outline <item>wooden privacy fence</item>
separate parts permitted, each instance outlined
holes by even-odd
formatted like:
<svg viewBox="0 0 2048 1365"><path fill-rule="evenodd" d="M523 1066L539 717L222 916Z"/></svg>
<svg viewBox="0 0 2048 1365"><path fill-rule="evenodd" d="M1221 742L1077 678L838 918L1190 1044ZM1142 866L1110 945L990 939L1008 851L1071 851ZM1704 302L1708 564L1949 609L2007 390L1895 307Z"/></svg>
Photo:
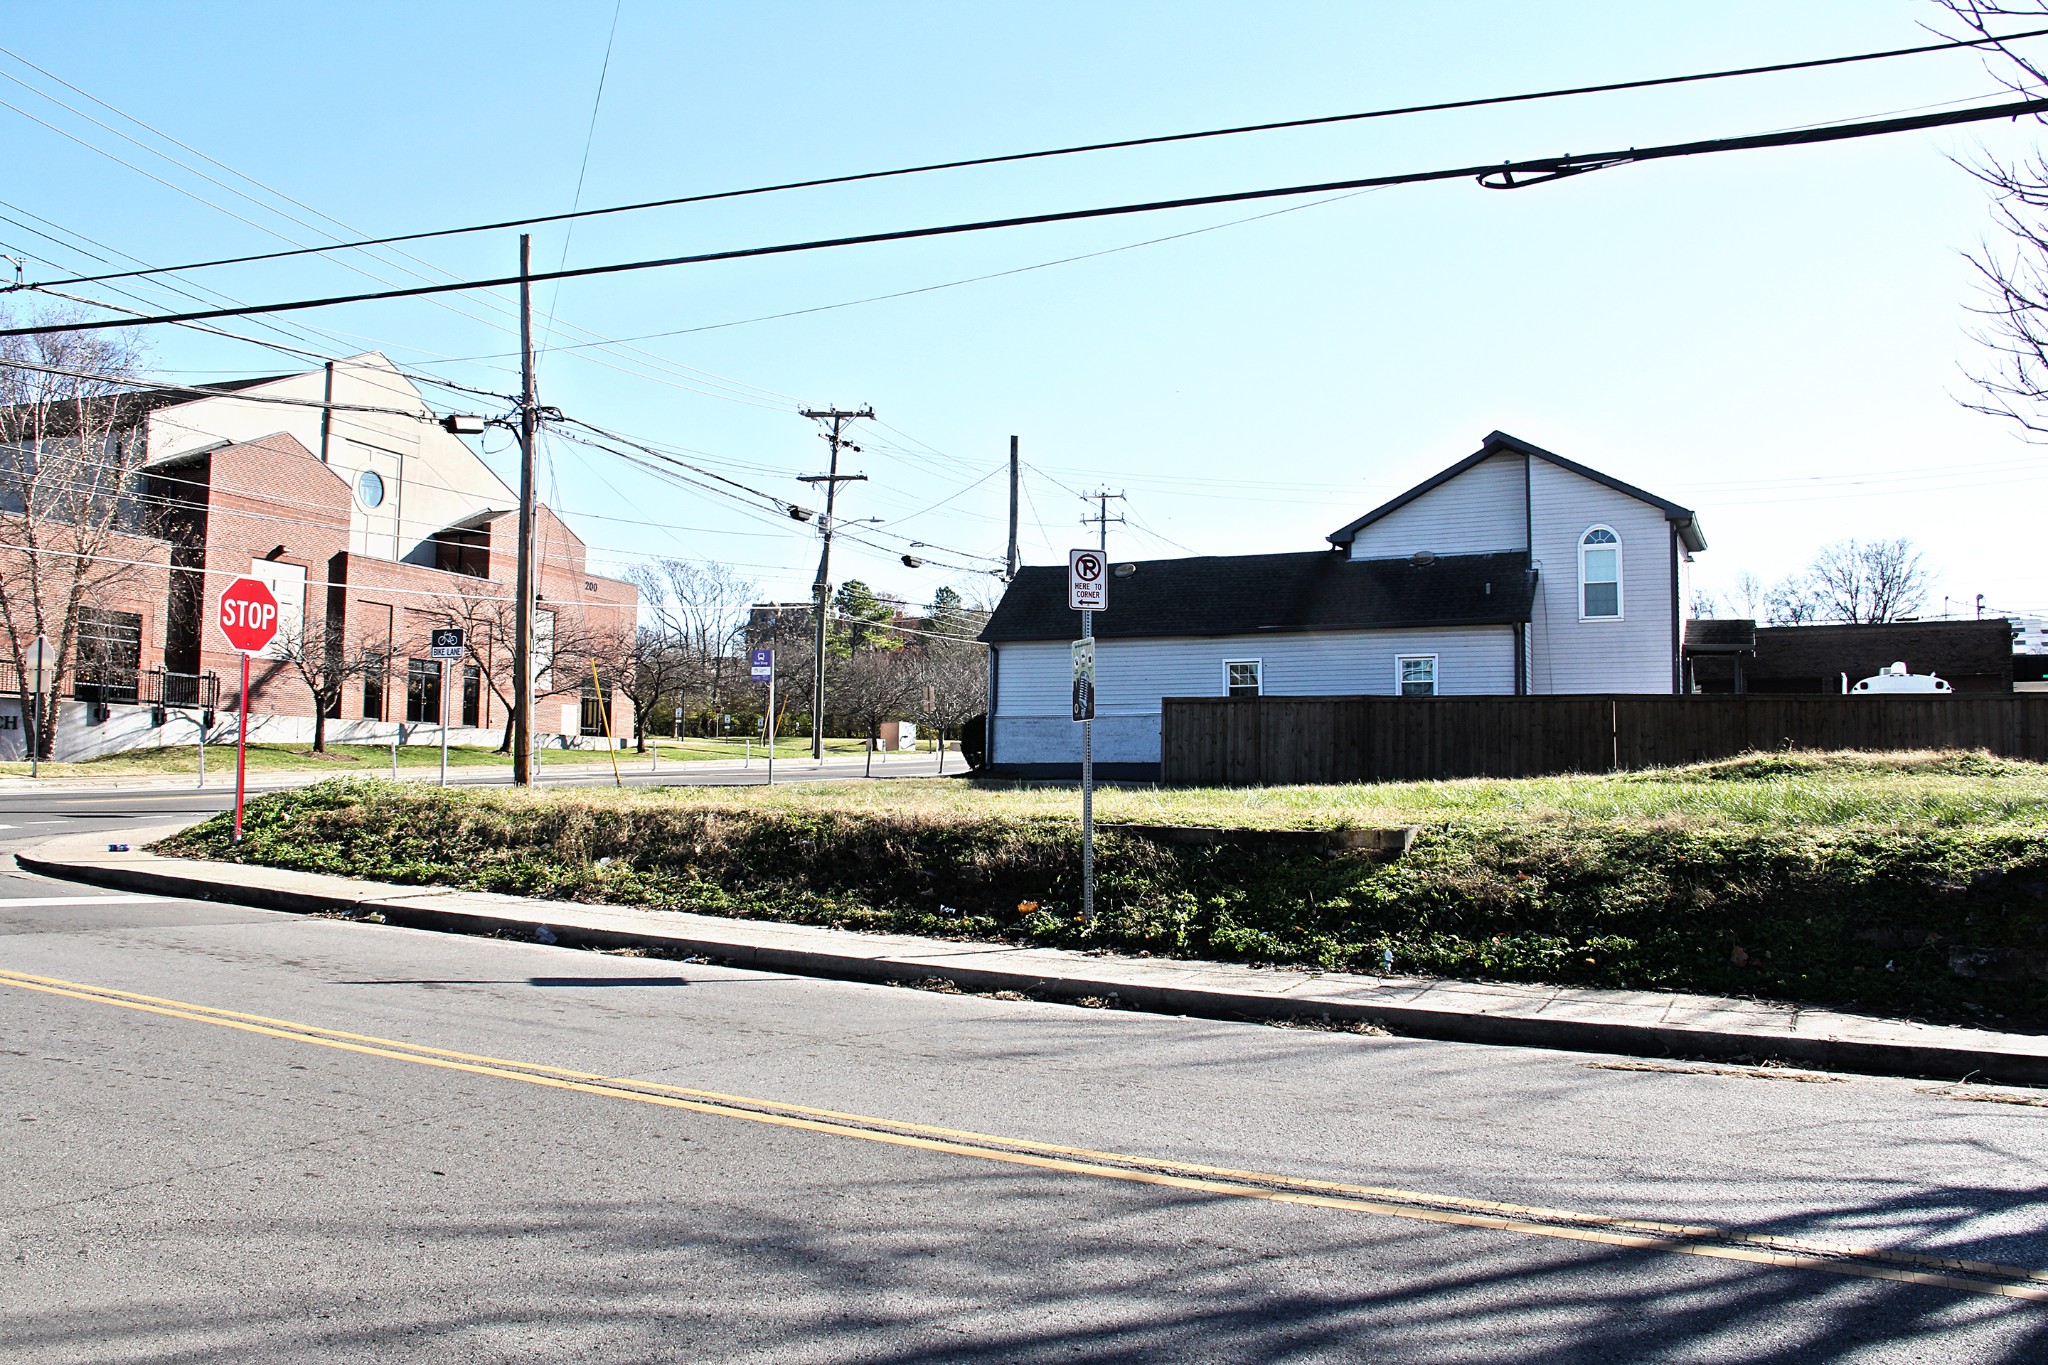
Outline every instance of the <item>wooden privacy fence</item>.
<svg viewBox="0 0 2048 1365"><path fill-rule="evenodd" d="M1170 785L1227 786L1534 776L1667 766L1720 759L1755 750L1980 748L2005 757L2048 762L2048 695L1910 697L1605 695L1601 696L1168 698L1163 704L1161 780Z"/></svg>

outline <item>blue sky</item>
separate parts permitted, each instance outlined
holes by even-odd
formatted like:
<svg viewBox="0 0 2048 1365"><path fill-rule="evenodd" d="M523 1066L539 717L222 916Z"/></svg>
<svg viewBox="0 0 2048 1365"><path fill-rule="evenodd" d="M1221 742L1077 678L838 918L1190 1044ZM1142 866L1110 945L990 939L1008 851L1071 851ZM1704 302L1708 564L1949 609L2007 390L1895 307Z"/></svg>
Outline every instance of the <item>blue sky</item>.
<svg viewBox="0 0 2048 1365"><path fill-rule="evenodd" d="M1321 204L1236 206L696 267L544 288L543 399L580 418L694 454L735 479L801 501L825 451L799 405L875 406L844 513L963 555L1001 556L1007 438L1017 433L1029 465L1024 558L1049 563L1084 536L1073 491L1103 483L1128 492L1133 525L1112 531L1119 557L1316 549L1327 532L1505 430L1699 509L1709 540L1701 582L1783 574L1835 537L1912 535L1937 571L1936 597L2048 610L2048 571L2032 534L2048 462L2004 424L1967 411L1972 250L1989 227L1984 192L1953 159L2027 151L2037 125L1982 127L1618 169L1505 195L1462 182L1378 191ZM586 206L1042 146L1908 45L1940 14L1923 0L1266 4L703 5L622 0L580 197ZM16 7L0 44L193 150L171 146L5 56L0 69L225 183L212 184L6 80L4 216L35 213L64 246L0 221L0 242L76 268L100 245L161 265L335 234L416 229L567 209L573 203L615 7L600 4L77 4ZM2001 96L1977 58L1958 55L1103 154L647 213L537 230L537 262L583 264L1124 201L1753 132ZM731 563L778 599L805 595L816 537L558 440L542 485L610 566L667 553ZM503 290L495 298L379 303L296 316L293 343L335 353L374 346L425 373L512 393L515 342ZM189 280L248 302L363 288L364 276L317 258L211 272ZM151 366L179 379L272 371L290 363L257 347L157 328ZM432 242L360 267L399 283L410 269L500 275L515 265L513 233ZM916 601L968 575L849 545L834 567ZM907 297L751 321L913 289ZM627 350L583 343L659 333Z"/></svg>

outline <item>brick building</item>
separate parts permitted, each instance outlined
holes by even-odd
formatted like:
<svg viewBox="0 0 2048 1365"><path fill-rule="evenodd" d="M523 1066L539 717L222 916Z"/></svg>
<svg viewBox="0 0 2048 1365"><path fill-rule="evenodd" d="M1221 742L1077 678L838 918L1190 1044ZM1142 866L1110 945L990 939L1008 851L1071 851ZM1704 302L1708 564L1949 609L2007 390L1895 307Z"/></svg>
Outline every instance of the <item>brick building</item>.
<svg viewBox="0 0 2048 1365"><path fill-rule="evenodd" d="M266 580L281 604L280 638L253 661L249 737L303 743L315 732L315 681L329 692L324 729L332 741L438 743L444 719L453 743L497 744L509 717L517 497L464 442L444 430L416 387L374 352L296 375L142 394L125 401L119 440L142 443L131 496L137 511L104 556L120 568L80 614L76 665L64 687L56 756L68 758L160 744L188 744L211 715L209 739L234 737L240 659L217 627L220 591L243 574ZM630 701L612 692L610 676L636 625L637 593L630 584L587 572L584 542L545 506L536 518L536 731L550 743L592 743L633 731ZM467 656L443 669L427 656L427 631L442 625L465 628ZM22 752L21 728L0 721L0 755ZM603 696L589 674L595 660Z"/></svg>

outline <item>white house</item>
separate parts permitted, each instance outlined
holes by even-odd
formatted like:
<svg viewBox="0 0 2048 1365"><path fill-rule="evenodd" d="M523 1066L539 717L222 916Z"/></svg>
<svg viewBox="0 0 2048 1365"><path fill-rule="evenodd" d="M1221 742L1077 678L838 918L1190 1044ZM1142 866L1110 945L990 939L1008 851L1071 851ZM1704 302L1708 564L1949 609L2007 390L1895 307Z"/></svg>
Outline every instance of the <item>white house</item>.
<svg viewBox="0 0 2048 1365"><path fill-rule="evenodd" d="M1328 549L1295 553L1150 561L1117 566L1106 611L1097 615L1095 762L1102 776L1142 779L1158 775L1163 698L1274 695L1445 695L1680 692L1685 611L1690 556L1706 548L1696 517L1687 508L1497 431L1474 454L1327 536ZM1081 727L1071 720L1071 642L1079 635L1079 617L1067 607L1064 565L1021 569L980 637L989 644L988 766L996 774L1063 777L1078 772Z"/></svg>

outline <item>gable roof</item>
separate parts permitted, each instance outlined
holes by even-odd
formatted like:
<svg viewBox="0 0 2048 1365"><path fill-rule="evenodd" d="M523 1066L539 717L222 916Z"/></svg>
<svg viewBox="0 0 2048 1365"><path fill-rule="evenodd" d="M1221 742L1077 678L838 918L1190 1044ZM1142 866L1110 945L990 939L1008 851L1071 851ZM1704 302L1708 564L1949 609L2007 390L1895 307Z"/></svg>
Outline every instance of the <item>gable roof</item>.
<svg viewBox="0 0 2048 1365"><path fill-rule="evenodd" d="M1660 509L1677 528L1682 542L1692 553L1705 550L1706 544L1694 511L1498 430L1485 437L1478 451L1327 536L1332 544L1348 547L1359 531L1497 454L1514 453L1540 459Z"/></svg>
<svg viewBox="0 0 2048 1365"><path fill-rule="evenodd" d="M1329 551L1141 561L1130 575L1111 579L1108 610L1095 614L1094 635L1109 639L1225 636L1395 627L1506 624L1529 621L1533 587L1528 553L1519 551L1443 557L1424 563L1401 560L1354 561ZM1036 566L1020 569L980 636L983 641L1072 640L1080 633L1078 615L1068 608L1065 566Z"/></svg>

